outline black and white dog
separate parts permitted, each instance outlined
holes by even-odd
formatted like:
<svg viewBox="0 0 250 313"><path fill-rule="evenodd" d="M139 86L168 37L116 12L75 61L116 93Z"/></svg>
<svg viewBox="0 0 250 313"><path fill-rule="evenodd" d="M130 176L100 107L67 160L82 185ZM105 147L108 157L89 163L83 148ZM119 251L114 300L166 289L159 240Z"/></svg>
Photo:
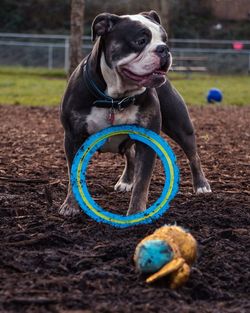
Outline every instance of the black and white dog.
<svg viewBox="0 0 250 313"><path fill-rule="evenodd" d="M108 126L122 124L136 124L159 133L161 130L178 143L184 151L190 163L192 173L194 192L199 193L212 192L203 172L197 152L194 130L185 104L182 98L166 78L166 73L171 66L172 57L167 44L167 35L161 24L160 19L155 10L134 15L119 16L106 13L101 14L96 17L92 25L93 40L97 39L90 55L80 63L70 78L61 106L61 119L65 132L65 150L67 158L69 172L75 154L86 138L90 135ZM114 187L118 191L132 191L130 203L127 215L132 214L145 210L148 198L148 191L156 156L152 149L140 142L133 142L125 135L112 137L102 148L103 153L108 151L125 155L126 165L122 175ZM67 196L59 211L63 216L74 215L79 212L79 208L75 200L69 183Z"/></svg>

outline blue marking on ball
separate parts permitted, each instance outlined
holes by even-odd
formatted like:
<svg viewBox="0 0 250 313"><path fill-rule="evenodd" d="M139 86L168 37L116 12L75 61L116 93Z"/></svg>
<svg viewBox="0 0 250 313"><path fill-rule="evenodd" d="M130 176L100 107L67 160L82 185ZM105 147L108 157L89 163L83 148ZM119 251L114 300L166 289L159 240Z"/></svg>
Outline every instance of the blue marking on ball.
<svg viewBox="0 0 250 313"><path fill-rule="evenodd" d="M170 262L173 258L173 251L171 247L166 243L168 242L161 240L157 239L155 240L150 240L143 243L139 248L138 254L135 256L136 265L139 271L143 273L154 273L156 272L166 264Z"/></svg>
<svg viewBox="0 0 250 313"><path fill-rule="evenodd" d="M216 88L212 88L208 91L207 98L208 103L210 103L221 102L223 98L223 95L221 90Z"/></svg>

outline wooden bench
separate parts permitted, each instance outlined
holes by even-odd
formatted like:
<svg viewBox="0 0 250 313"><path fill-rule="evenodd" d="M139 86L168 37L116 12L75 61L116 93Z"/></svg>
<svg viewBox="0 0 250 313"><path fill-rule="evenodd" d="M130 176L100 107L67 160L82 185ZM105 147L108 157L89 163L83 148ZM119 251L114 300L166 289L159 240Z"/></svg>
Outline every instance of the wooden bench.
<svg viewBox="0 0 250 313"><path fill-rule="evenodd" d="M176 72L185 72L189 74L193 72L207 72L207 67L205 66L196 66L192 64L195 62L203 62L207 61L207 57L200 57L190 56L187 56L183 57L174 57L174 61L177 61L181 63L181 65L173 66L172 67L173 71Z"/></svg>

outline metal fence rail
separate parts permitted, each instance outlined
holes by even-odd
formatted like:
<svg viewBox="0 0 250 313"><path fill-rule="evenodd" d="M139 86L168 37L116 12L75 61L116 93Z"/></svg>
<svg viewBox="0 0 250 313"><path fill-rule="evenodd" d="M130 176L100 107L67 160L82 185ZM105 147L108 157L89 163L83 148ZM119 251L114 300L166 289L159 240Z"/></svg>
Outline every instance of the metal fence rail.
<svg viewBox="0 0 250 313"><path fill-rule="evenodd" d="M174 59L174 66L200 67L202 59L202 65L212 72L223 72L234 73L232 72L250 73L250 41L244 40L239 41L242 46L241 50L234 48L235 41L229 40L186 39L170 39L169 43ZM50 69L63 67L67 71L69 64L69 36L63 35L28 34L6 33L0 33L0 65L11 65L34 66L48 67ZM92 48L91 36L83 36L83 52L85 56Z"/></svg>

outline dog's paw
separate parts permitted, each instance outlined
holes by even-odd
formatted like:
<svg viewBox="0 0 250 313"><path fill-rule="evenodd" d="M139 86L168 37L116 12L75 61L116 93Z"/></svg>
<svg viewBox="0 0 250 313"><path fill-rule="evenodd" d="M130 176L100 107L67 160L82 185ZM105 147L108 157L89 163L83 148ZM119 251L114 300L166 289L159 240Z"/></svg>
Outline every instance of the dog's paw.
<svg viewBox="0 0 250 313"><path fill-rule="evenodd" d="M115 191L128 192L132 190L133 184L134 183L128 184L130 183L125 183L119 180L114 187L114 189Z"/></svg>
<svg viewBox="0 0 250 313"><path fill-rule="evenodd" d="M205 178L205 180L199 183L195 188L195 192L196 194L207 193L211 193L212 191L210 186L207 180Z"/></svg>
<svg viewBox="0 0 250 313"><path fill-rule="evenodd" d="M210 187L209 188L205 186L203 187L201 187L197 188L196 192L197 194L204 193L211 193L212 191Z"/></svg>
<svg viewBox="0 0 250 313"><path fill-rule="evenodd" d="M67 201L65 201L61 206L58 211L60 215L67 217L71 217L79 215L81 211L78 205L74 204L75 203L70 203Z"/></svg>

